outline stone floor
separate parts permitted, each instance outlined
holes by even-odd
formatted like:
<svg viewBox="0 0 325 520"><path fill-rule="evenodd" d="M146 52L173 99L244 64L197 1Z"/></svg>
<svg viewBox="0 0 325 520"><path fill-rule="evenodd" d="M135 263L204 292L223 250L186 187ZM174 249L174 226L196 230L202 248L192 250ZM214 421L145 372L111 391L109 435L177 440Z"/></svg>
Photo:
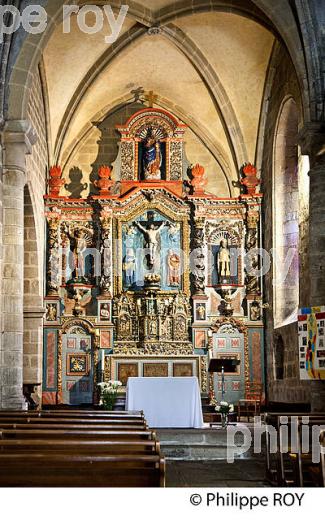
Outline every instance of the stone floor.
<svg viewBox="0 0 325 520"><path fill-rule="evenodd" d="M232 465L223 460L205 461L189 461L167 460L166 465L166 487L176 488L181 487L224 487L228 488L237 487L268 487L268 483L264 479L265 465L264 460L254 459L235 460Z"/></svg>
<svg viewBox="0 0 325 520"><path fill-rule="evenodd" d="M157 436L160 442L162 452L166 459L166 487L173 487L267 487L268 483L264 480L265 470L265 455L264 446L261 454L255 454L252 447L244 453L239 455L236 450L236 446L242 442L240 438L235 440L228 436L226 431L220 427L214 428L205 427L201 429L157 429ZM227 456L231 452L235 457L234 463L227 463ZM246 423L247 427L252 430L254 426Z"/></svg>

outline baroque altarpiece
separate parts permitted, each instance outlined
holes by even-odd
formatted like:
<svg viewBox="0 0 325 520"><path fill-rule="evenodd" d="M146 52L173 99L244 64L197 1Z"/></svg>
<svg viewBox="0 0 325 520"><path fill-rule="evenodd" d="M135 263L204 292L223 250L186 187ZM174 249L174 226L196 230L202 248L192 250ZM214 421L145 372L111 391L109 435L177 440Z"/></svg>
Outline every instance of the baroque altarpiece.
<svg viewBox="0 0 325 520"><path fill-rule="evenodd" d="M211 357L237 359L241 362L234 373L225 375L227 400L235 402L244 397L246 384L251 381L263 383L263 351L262 290L258 276L259 258L256 252L260 245L260 210L262 195L256 192L257 180L255 167L245 164L242 177L243 193L239 197L223 199L205 192L204 168L200 165L190 166L186 158L184 137L187 128L171 114L161 109L146 108L133 115L124 126L117 127L120 136L119 153L113 167L102 165L95 185L99 193L82 200L60 195L60 191L65 182L60 167L50 168L49 193L45 196L47 227L47 291L45 300L43 405L97 403L97 382L110 379L120 379L125 387L128 377L175 377L198 376L202 393L220 398L221 382L207 371Z"/></svg>

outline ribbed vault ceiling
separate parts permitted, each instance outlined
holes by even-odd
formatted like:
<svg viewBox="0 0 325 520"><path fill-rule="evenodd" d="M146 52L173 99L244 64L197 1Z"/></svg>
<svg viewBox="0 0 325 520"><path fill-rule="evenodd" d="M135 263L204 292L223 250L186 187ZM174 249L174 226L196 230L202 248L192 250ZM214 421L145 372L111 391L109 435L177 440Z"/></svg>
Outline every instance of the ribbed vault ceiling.
<svg viewBox="0 0 325 520"><path fill-rule="evenodd" d="M217 157L219 153L223 163L223 173L230 177L227 181L236 180L238 169L244 161L254 162L264 85L274 38L264 27L249 19L232 13L205 12L179 17L168 24L160 34L149 36L144 26L139 24L132 15L126 18L121 34L113 49L104 42L104 36L110 33L108 25L104 26L103 31L95 35L86 35L77 28L76 18L72 17L71 34L63 34L62 26L58 25L51 37L43 54L43 65L48 94L49 116L53 156L59 161L68 154L73 158L74 146L80 150L81 142L91 124L101 114L103 120L106 111L110 110L123 99L132 101L131 91L139 86L158 95L157 106L167 105L170 110L182 115L191 129L191 156L193 156L193 135L198 141L198 146L206 145L208 151L216 160L216 175L220 175ZM146 8L154 7L158 10L176 2L166 0L143 0L136 5L142 4Z"/></svg>

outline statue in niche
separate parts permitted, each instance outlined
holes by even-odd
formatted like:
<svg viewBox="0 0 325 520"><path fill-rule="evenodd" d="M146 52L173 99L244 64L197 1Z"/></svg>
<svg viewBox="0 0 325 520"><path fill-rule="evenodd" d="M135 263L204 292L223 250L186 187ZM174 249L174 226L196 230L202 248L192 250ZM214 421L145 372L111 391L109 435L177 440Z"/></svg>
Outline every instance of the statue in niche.
<svg viewBox="0 0 325 520"><path fill-rule="evenodd" d="M149 127L146 138L144 142L143 159L143 176L145 180L160 180L161 178L162 155L160 142L159 142L158 138L154 136L153 130Z"/></svg>
<svg viewBox="0 0 325 520"><path fill-rule="evenodd" d="M55 304L49 304L48 306L47 304L46 315L46 321L50 322L53 321L53 322L57 320L57 305Z"/></svg>
<svg viewBox="0 0 325 520"><path fill-rule="evenodd" d="M86 232L82 229L76 229L69 233L73 240L73 251L74 265L75 279L83 279L85 276L85 261L84 254L87 248L89 241L89 237Z"/></svg>
<svg viewBox="0 0 325 520"><path fill-rule="evenodd" d="M167 259L168 279L168 285L172 287L179 287L180 283L180 256L171 249L170 249L168 253Z"/></svg>
<svg viewBox="0 0 325 520"><path fill-rule="evenodd" d="M156 336L158 332L158 325L156 320L152 318L149 324L149 334L152 336Z"/></svg>
<svg viewBox="0 0 325 520"><path fill-rule="evenodd" d="M126 254L123 261L123 268L125 279L126 285L131 286L135 283L136 258L135 256L134 249L132 248L128 248L126 252Z"/></svg>
<svg viewBox="0 0 325 520"><path fill-rule="evenodd" d="M143 233L145 241L145 248L149 249L149 253L147 256L147 265L149 269L153 268L155 264L155 260L157 259L157 255L159 244L158 240L163 227L166 225L166 222L162 222L156 224L152 222L150 223L148 228L145 228L140 222L134 222L135 226Z"/></svg>
<svg viewBox="0 0 325 520"><path fill-rule="evenodd" d="M221 282L223 278L228 278L231 276L230 265L230 251L228 247L228 244L226 240L221 240L220 245L217 262L219 282Z"/></svg>

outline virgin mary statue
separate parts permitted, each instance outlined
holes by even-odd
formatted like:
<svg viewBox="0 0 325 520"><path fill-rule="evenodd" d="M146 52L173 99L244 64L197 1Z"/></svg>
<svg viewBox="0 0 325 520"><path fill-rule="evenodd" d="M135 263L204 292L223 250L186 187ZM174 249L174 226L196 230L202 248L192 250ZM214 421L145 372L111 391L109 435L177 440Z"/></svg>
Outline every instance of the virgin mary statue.
<svg viewBox="0 0 325 520"><path fill-rule="evenodd" d="M158 140L154 136L151 129L149 129L146 139L144 143L143 164L143 172L145 180L161 180L161 171L162 159L161 146Z"/></svg>

